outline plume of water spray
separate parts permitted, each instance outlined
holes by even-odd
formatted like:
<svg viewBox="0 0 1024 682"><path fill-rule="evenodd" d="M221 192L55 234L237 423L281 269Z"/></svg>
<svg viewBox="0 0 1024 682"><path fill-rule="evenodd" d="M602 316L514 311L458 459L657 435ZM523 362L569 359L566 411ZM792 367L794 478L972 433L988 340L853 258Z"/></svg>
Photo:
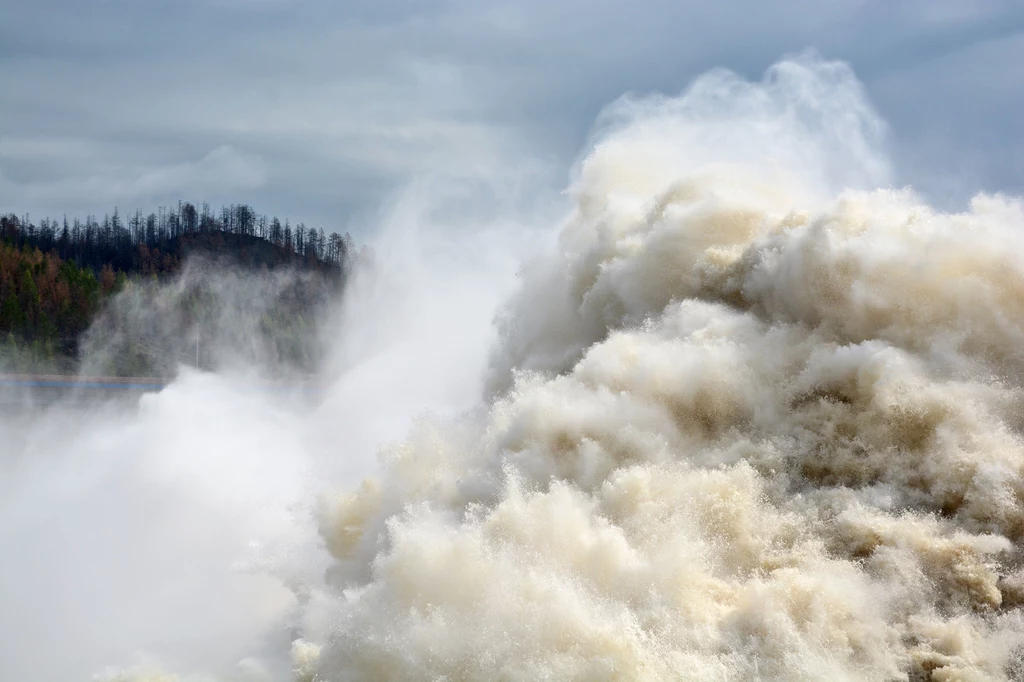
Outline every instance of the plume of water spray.
<svg viewBox="0 0 1024 682"><path fill-rule="evenodd" d="M336 562L334 603L307 614L306 637L294 650L303 679L842 679L1010 679L1019 673L1024 631L1015 545L1024 530L1024 450L1020 432L1023 217L1017 200L981 196L966 215L933 211L909 190L890 190L881 125L846 67L802 56L774 66L759 84L719 71L701 79L680 97L624 101L612 106L571 188L574 205L554 253L528 267L522 286L499 317L500 340L492 356L487 415L454 425L425 423L382 458L382 474L328 506L320 530Z"/></svg>
<svg viewBox="0 0 1024 682"><path fill-rule="evenodd" d="M281 476L281 468L368 453L380 435L410 428L405 439L383 449L363 482L326 495L315 507L325 553L316 551L303 523L270 535L251 507L252 487L236 488L242 534L298 549L290 575L297 598L288 616L292 676L303 681L438 679L451 680L1010 680L1022 675L1024 575L1017 547L1024 534L1024 461L1022 368L1024 212L1018 199L980 195L962 215L935 211L908 190L891 189L882 125L847 67L805 55L780 62L757 84L721 71L703 77L679 97L623 100L604 113L568 195L573 204L552 250L524 267L519 288L497 315L497 337L483 378L488 317L500 279L447 262L424 279L406 261L383 277L352 286L358 301L342 317L338 382L314 416L294 420L253 399L219 392L224 405L202 432L223 433L219 448L183 442L166 419L196 409L189 392L221 385L217 377L193 376L148 401L140 416L123 419L127 443L159 443L164 468L189 446L207 454L226 448L239 428L266 462L254 488L272 491L302 476ZM177 492L205 489L220 501L246 463L227 461L219 483L203 488L205 464ZM311 504L301 484L270 500L270 528L287 500ZM101 452L117 451L111 430L92 430L77 440ZM410 423L415 406L432 398L454 410ZM131 481L168 479L122 472L122 457L110 471ZM19 518L17 502L4 508L5 530ZM238 658L217 632L210 645ZM392 286L403 275L430 288ZM420 307L439 299L449 302L426 315ZM57 487L50 497L66 506L69 493ZM28 578L5 568L5 585ZM189 632L187 618L165 632ZM380 306L402 315L377 319Z"/></svg>
<svg viewBox="0 0 1024 682"><path fill-rule="evenodd" d="M171 368L177 377L165 390L146 394L135 404L54 406L0 421L0 628L0 679L83 680L100 670L99 679L278 680L290 677L290 647L300 615L322 587L329 557L318 549L314 515L320 491L336 486L348 489L374 468L374 454L382 442L397 437L424 408L440 414L463 409L479 393L479 378L492 335L487 323L497 302L513 284L518 244L500 244L467 222L460 237L475 241L472 259L437 238L428 243L416 234L460 227L431 224L425 216L437 198L423 188L399 198L379 219L373 246L380 256L357 267L343 297L302 343L329 349L315 383L323 390L315 396L284 390L262 390L261 379L294 377L259 335L259 317L300 281L286 275L253 276L192 264L181 279L151 290L126 292L95 330L87 365L98 368L136 340L129 331L148 330L156 348L179 349L186 365ZM174 309L188 292L197 288L216 297L205 333L204 369L191 368L188 327L147 304L157 300ZM468 328L454 324L458 319L477 321Z"/></svg>

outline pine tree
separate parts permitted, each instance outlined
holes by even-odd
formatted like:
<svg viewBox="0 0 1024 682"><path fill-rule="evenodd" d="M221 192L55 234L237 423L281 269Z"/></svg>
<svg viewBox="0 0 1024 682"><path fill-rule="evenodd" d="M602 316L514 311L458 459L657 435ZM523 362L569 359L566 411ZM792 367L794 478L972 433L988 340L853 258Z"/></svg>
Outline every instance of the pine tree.
<svg viewBox="0 0 1024 682"><path fill-rule="evenodd" d="M6 298L0 308L0 331L11 332L21 332L23 325L23 317L21 307L18 300L13 291L11 291Z"/></svg>

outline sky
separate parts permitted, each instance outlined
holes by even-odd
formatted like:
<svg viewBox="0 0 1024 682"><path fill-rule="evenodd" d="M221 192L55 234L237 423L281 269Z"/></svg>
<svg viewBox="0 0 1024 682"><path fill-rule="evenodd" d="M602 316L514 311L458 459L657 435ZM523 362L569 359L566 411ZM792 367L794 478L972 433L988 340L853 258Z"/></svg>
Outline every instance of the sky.
<svg viewBox="0 0 1024 682"><path fill-rule="evenodd" d="M1024 4L1018 0L635 0L629 3L604 0L174 0L0 0L0 211L36 217L155 209L182 200L252 204L258 211L358 235L375 211L411 179L437 173L468 177L504 168L535 175L554 188L564 185L600 110L625 93L679 93L697 76L713 67L726 67L754 79L781 57L808 49L850 63L887 123L898 182L913 185L937 205L957 207L979 190L1022 193L1024 183Z"/></svg>

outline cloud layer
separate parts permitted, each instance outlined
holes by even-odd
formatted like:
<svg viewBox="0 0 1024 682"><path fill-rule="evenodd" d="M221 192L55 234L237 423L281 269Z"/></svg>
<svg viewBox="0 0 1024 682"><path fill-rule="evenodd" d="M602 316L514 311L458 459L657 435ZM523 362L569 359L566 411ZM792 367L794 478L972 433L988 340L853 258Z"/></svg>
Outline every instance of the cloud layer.
<svg viewBox="0 0 1024 682"><path fill-rule="evenodd" d="M49 0L19 3L4 2L0 48L0 210L53 214L109 211L112 203L145 209L186 196L199 200L252 202L257 208L332 228L344 227L350 216L377 206L384 195L413 176L440 170L470 173L501 158L503 166L538 157L561 168L577 154L597 111L626 91L676 93L697 74L719 65L755 78L781 55L815 47L826 56L850 61L894 131L899 182L912 182L939 202L960 202L980 187L1015 190L1022 186L1020 107L1023 103L1024 9L1008 0L972 3L912 1L895 5L857 0L827 3L736 0L720 3L649 1L630 7L608 2L500 2L483 5L462 0L333 3L326 0L190 0L179 3ZM940 178L928 170L942 165L959 169ZM565 178L545 176L542 183L559 188Z"/></svg>

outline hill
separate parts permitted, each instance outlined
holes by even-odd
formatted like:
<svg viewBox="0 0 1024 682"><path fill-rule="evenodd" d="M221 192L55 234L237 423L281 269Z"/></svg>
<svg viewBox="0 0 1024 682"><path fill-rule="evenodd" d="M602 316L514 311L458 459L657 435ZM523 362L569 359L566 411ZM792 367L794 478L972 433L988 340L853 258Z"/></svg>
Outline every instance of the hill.
<svg viewBox="0 0 1024 682"><path fill-rule="evenodd" d="M230 307L253 318L249 336L260 336L265 346L279 349L275 362L291 363L307 370L317 354L300 342L317 310L343 286L347 266L356 255L352 237L333 234L260 216L244 204L223 208L218 219L205 205L200 212L190 203L180 203L177 208L143 216L140 211L124 222L116 211L101 222L92 217L59 222L45 219L38 224L11 214L0 216L0 368L9 371L75 372L85 359L82 348L89 329L102 322L91 334L89 354L104 356L102 371L118 375L169 371L168 360L175 360L172 338L203 322L210 328L219 328L213 317ZM247 296L241 310L217 300L224 281L212 285L214 273L260 273L264 302ZM204 268L192 268L190 285L176 288L169 304L166 292L189 262L205 263ZM127 289L141 315L120 313L109 303ZM174 324L154 325L144 314L155 311ZM291 273L291 278L268 278L273 273ZM152 329L159 327L164 337L154 340Z"/></svg>

